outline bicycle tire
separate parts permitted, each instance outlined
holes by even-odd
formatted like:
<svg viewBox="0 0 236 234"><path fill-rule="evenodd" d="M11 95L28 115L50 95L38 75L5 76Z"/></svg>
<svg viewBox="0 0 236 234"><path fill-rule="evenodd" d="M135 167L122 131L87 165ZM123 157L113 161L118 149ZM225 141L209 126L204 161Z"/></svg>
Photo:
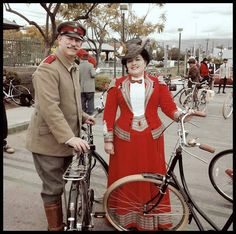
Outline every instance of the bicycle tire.
<svg viewBox="0 0 236 234"><path fill-rule="evenodd" d="M83 185L81 188L81 182L79 181L72 181L71 184L69 195L68 205L67 210L67 231L76 231L80 230L82 231L84 219L86 211L85 203L86 199L86 194L83 190Z"/></svg>
<svg viewBox="0 0 236 234"><path fill-rule="evenodd" d="M205 112L203 111L206 111L207 107L207 102L206 98L207 92L206 90L201 90L199 96L198 101L197 110Z"/></svg>
<svg viewBox="0 0 236 234"><path fill-rule="evenodd" d="M184 100L189 93L191 93L192 88L191 90L191 88L187 88L187 89L182 90L179 97L179 102L182 106Z"/></svg>
<svg viewBox="0 0 236 234"><path fill-rule="evenodd" d="M21 101L20 98L21 94L30 94L30 93L29 89L22 85L17 85L13 86L10 94L11 94L12 99L17 105L21 105Z"/></svg>
<svg viewBox="0 0 236 234"><path fill-rule="evenodd" d="M213 186L218 193L227 200L231 202L233 202L233 177L231 177L226 173L226 169L233 169L233 151L234 150L230 149L229 150L225 150L220 152L213 157L209 165L208 173L209 175L210 180Z"/></svg>
<svg viewBox="0 0 236 234"><path fill-rule="evenodd" d="M132 225L136 225L135 228L139 230L154 231L163 230L181 230L187 225L189 216L189 208L183 197L176 187L173 183L169 184L167 188L168 192L166 191L162 199L167 199L168 194L169 192L172 207L160 204L149 213L144 216L143 209L145 202L141 202L141 197L137 197L137 189L140 188L142 192L146 191L148 197L152 193L156 194L159 190L159 188L163 181L163 176L146 173L147 174L137 174L124 177L114 182L108 189L104 197L104 210L108 220L117 230L124 231L132 230ZM133 222L136 224L125 223L130 221L132 217L132 214L135 214L135 218L139 217L138 224L137 223L137 219ZM167 210L161 213L160 209L172 209L171 215ZM129 209L129 214L125 213ZM115 211L119 211L118 215ZM150 199L150 198L145 198L145 200ZM124 200L120 198L125 198Z"/></svg>
<svg viewBox="0 0 236 234"><path fill-rule="evenodd" d="M185 98L182 103L182 107L186 109L195 109L195 106L193 104L192 97L192 93L189 93Z"/></svg>
<svg viewBox="0 0 236 234"><path fill-rule="evenodd" d="M230 117L232 115L233 111L233 96L231 92L229 95L228 93L224 101L222 109L222 113L224 118L226 119Z"/></svg>
<svg viewBox="0 0 236 234"><path fill-rule="evenodd" d="M101 203L103 201L103 197L105 193L107 188L108 170L108 165L104 159L95 151L92 154L92 158L91 167L92 167L90 175L90 188L94 190L94 198L95 202Z"/></svg>

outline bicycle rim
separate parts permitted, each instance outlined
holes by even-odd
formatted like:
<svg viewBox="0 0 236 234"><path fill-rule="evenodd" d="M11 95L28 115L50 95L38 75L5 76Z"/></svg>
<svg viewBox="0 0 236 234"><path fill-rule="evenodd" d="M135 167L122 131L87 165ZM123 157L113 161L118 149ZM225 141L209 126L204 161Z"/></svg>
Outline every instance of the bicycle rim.
<svg viewBox="0 0 236 234"><path fill-rule="evenodd" d="M206 111L207 106L206 95L206 91L202 91L200 94L198 106L198 110L201 111Z"/></svg>
<svg viewBox="0 0 236 234"><path fill-rule="evenodd" d="M182 105L184 101L184 100L189 93L191 92L191 88L187 88L189 89L184 89L180 94L179 99L179 103Z"/></svg>
<svg viewBox="0 0 236 234"><path fill-rule="evenodd" d="M92 163L91 161L92 169L90 175L90 188L94 190L94 199L95 201L100 203L103 201L103 197L106 191L107 187L108 168L108 166L105 161L101 158L101 156L96 153L95 153L93 154L92 155Z"/></svg>
<svg viewBox="0 0 236 234"><path fill-rule="evenodd" d="M131 175L120 179L113 183L108 189L104 197L104 209L108 220L117 230L124 231L134 230L145 231L172 230L180 230L184 228L188 221L189 213L189 209L180 192L173 186L169 184L168 188L161 201L158 205L146 214L144 214L144 209L152 207L156 200L155 200L147 206L146 202L159 192L159 188L162 182L160 175L160 180L149 177L146 175L138 174L136 175ZM170 204L168 201L170 198Z"/></svg>
<svg viewBox="0 0 236 234"><path fill-rule="evenodd" d="M20 98L21 94L30 94L30 91L25 87L21 85L16 85L12 88L11 93L12 99L16 104L20 105L21 103L21 102Z"/></svg>
<svg viewBox="0 0 236 234"><path fill-rule="evenodd" d="M193 103L192 97L192 93L191 93L187 95L183 101L182 106L183 108L188 109L195 109Z"/></svg>
<svg viewBox="0 0 236 234"><path fill-rule="evenodd" d="M223 104L222 113L224 118L226 119L230 117L233 111L233 97L231 93L228 95L227 96Z"/></svg>
<svg viewBox="0 0 236 234"><path fill-rule="evenodd" d="M214 156L209 165L209 169L208 171L210 180L213 186L219 194L229 201L233 203L233 176L228 175L226 170L229 169L233 169L233 151L232 149L230 150L226 150L219 153Z"/></svg>

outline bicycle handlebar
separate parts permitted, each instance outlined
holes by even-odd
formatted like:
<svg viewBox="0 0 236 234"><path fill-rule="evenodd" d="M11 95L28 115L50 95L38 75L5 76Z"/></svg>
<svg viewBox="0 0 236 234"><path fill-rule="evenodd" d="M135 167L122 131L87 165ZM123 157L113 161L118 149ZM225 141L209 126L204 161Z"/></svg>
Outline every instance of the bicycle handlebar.
<svg viewBox="0 0 236 234"><path fill-rule="evenodd" d="M180 122L181 134L181 140L182 146L193 147L197 146L201 149L207 151L211 153L214 153L215 151L216 150L212 147L206 144L201 144L196 142L196 139L190 139L187 143L186 138L186 132L184 124L185 123L184 119L185 120L187 116L191 116L206 117L206 113L201 111L198 111L190 109L183 115Z"/></svg>

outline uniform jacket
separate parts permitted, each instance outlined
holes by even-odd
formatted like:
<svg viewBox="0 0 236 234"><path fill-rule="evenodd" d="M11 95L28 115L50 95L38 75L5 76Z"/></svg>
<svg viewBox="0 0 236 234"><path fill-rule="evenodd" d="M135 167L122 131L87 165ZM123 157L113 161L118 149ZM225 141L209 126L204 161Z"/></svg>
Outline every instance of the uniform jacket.
<svg viewBox="0 0 236 234"><path fill-rule="evenodd" d="M79 65L80 73L80 78L81 92L95 92L95 79L96 71L94 67L91 63L88 62L88 60L82 60L82 58Z"/></svg>
<svg viewBox="0 0 236 234"><path fill-rule="evenodd" d="M221 64L221 65L219 69L219 75L221 79L226 78L224 77L229 78L230 78L230 65L229 67L228 63L225 63Z"/></svg>
<svg viewBox="0 0 236 234"><path fill-rule="evenodd" d="M113 141L114 134L123 140L130 141L130 133L132 129L133 114L132 109L130 98L130 75L115 79L114 79L110 85L107 96L103 119L104 121L104 142ZM157 110L159 106L166 115L173 119L177 121L180 114L168 88L164 81L160 82L156 77L149 75L145 73L145 115L146 121L148 125L151 130L152 135L154 139L158 138L161 134L164 128L163 124L158 115ZM118 107L119 107L120 113L118 119L116 119Z"/></svg>
<svg viewBox="0 0 236 234"><path fill-rule="evenodd" d="M32 78L33 86L35 90L35 109L31 117L31 120L27 131L26 144L27 149L35 153L53 156L68 156L72 154L72 148L65 144L66 141L75 136L79 136L81 123L89 116L81 110L80 90L78 65L70 63L58 49L54 54L49 56L42 62L34 73Z"/></svg>

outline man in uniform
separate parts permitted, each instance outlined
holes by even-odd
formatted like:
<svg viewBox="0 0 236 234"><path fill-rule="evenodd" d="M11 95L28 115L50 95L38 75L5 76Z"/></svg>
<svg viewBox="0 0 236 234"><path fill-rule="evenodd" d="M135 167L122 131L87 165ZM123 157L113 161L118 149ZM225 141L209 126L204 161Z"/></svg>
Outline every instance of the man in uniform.
<svg viewBox="0 0 236 234"><path fill-rule="evenodd" d="M63 182L62 175L72 159L73 154L73 150L81 152L82 150L87 151L89 147L88 143L80 138L80 131L82 123L86 123L95 124L94 118L83 112L81 104L79 77L79 67L74 61L77 52L82 45L87 30L80 24L73 21L68 21L60 24L57 29L58 33L58 47L54 54L48 56L39 66L33 75L32 81L35 91L35 109L33 114L27 131L26 142L27 149L31 151L33 155L34 164L38 174L42 181L42 187L41 194L47 219L49 231L58 231L63 230L63 216L62 211L61 196L63 192Z"/></svg>

